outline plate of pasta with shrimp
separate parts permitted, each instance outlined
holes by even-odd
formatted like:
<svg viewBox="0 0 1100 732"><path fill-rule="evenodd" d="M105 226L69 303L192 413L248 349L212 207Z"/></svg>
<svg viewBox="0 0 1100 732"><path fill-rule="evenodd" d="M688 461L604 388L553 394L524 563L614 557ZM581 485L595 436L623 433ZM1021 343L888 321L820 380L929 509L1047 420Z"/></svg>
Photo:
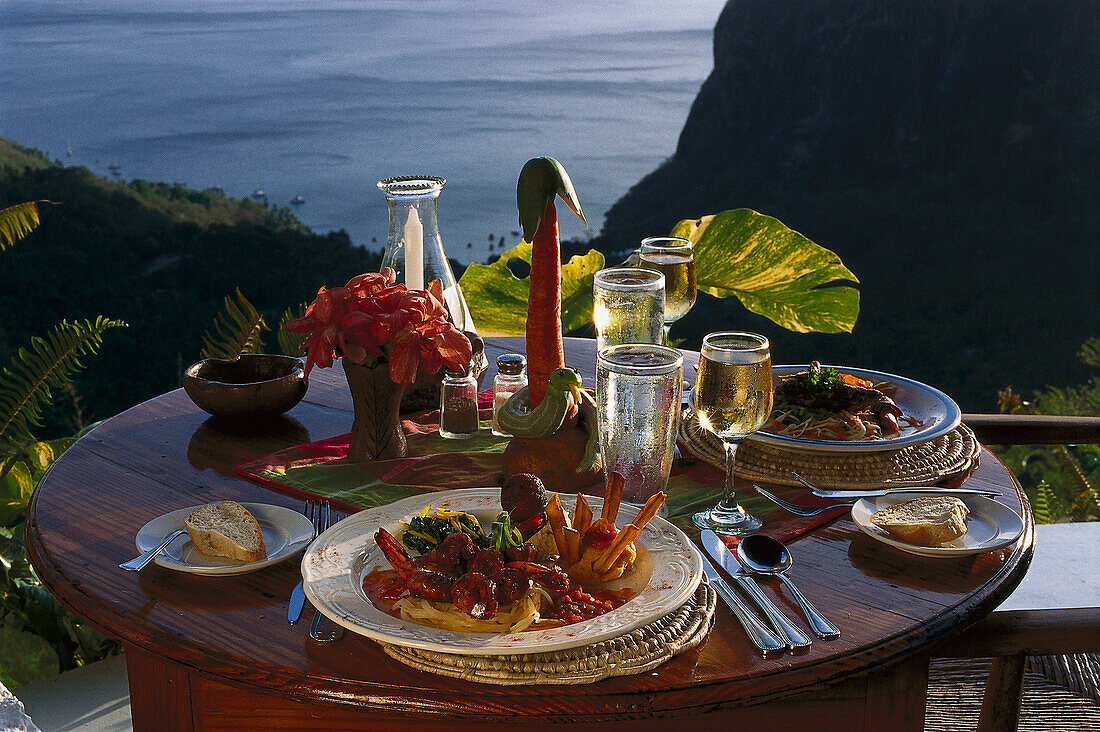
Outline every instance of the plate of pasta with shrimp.
<svg viewBox="0 0 1100 732"><path fill-rule="evenodd" d="M702 556L683 532L656 515L666 497L660 492L640 508L621 504L623 477L612 472L604 497L548 493L536 476L523 474L510 477L501 488L470 488L422 494L354 514L321 534L302 557L304 593L319 612L347 629L382 643L455 654L492 656L549 652L587 645L622 635L676 610L692 596L702 579Z"/></svg>
<svg viewBox="0 0 1100 732"><path fill-rule="evenodd" d="M749 438L781 447L823 452L871 452L893 450L934 439L955 429L961 421L961 411L952 399L939 390L908 378L866 369L822 365L815 361L807 365L774 366L772 370L774 390L772 412L763 427Z"/></svg>

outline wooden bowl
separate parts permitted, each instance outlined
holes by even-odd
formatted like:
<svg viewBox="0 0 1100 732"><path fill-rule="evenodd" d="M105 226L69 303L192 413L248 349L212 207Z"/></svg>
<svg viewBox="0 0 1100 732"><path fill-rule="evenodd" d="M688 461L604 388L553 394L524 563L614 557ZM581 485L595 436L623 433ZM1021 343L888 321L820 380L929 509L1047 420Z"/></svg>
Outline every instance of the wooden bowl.
<svg viewBox="0 0 1100 732"><path fill-rule="evenodd" d="M183 374L184 390L196 405L210 414L227 419L243 419L282 414L300 402L307 390L303 367L299 359L289 356L262 354L241 354L236 360L206 359L189 366Z"/></svg>

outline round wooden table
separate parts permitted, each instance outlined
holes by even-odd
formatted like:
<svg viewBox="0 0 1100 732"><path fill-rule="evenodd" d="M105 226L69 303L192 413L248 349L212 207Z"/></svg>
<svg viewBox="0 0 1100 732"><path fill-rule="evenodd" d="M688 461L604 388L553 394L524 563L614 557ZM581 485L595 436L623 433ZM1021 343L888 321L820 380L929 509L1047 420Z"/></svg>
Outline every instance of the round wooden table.
<svg viewBox="0 0 1100 732"><path fill-rule="evenodd" d="M729 611L720 603L714 629L704 644L648 673L579 686L502 687L478 685L416 671L388 658L373 641L351 634L338 643L317 643L308 638L309 609L295 627L286 623L287 600L300 575L296 560L235 577L205 578L170 571L152 564L138 574L121 571L117 565L135 555L134 535L145 522L168 511L218 499L265 502L301 510L302 501L245 480L231 472L234 464L350 429L351 402L341 369L314 370L307 398L287 415L244 430L220 427L178 390L145 402L103 423L67 450L42 479L29 508L27 539L34 566L52 593L80 616L125 645L136 730L535 728L545 725L600 723L607 729L695 728L768 729L922 730L929 649L992 611L1021 580L1032 552L1033 528L1026 499L1012 474L987 451L969 485L999 489L1025 520L1025 533L1012 547L967 558L932 560L904 554L864 536L848 518L840 519L794 542L793 580L844 633L838 641L815 641L808 653L765 658L756 653ZM567 339L567 360L591 381L596 353L592 340ZM485 344L491 363L499 353L523 350L523 339L494 338ZM798 608L773 586L766 590L799 619ZM697 354L686 353L688 372Z"/></svg>

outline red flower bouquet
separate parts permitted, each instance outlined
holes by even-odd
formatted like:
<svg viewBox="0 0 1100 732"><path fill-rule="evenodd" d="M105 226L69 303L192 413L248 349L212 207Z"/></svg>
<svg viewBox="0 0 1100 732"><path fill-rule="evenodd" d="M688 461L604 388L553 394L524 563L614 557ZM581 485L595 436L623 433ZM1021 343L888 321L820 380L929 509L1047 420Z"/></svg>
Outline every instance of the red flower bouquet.
<svg viewBox="0 0 1100 732"><path fill-rule="evenodd" d="M357 364L372 366L389 361L389 376L395 384L414 383L419 365L428 373L436 373L443 365L459 370L467 366L472 356L471 344L467 337L450 322L444 304L441 280L433 280L426 290L409 290L403 284L393 285L396 275L394 269L386 267L377 273L366 273L352 278L345 286L331 289L321 288L303 317L288 322L285 327L289 332L308 333L305 375L315 366L330 367L336 358L343 357Z"/></svg>

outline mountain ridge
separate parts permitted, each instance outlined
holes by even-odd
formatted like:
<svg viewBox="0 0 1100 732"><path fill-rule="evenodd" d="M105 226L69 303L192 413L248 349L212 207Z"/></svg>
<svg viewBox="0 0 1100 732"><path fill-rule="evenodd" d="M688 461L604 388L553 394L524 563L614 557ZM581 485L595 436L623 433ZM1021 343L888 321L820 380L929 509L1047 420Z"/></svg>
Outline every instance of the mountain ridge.
<svg viewBox="0 0 1100 732"><path fill-rule="evenodd" d="M1100 151L1098 5L1080 0L1054 5L1028 0L1008 6L955 1L882 5L865 0L813 0L795 5L753 0L730 0L717 21L714 43L715 68L699 91L672 157L644 178L608 211L600 241L611 250L668 230L679 220L744 206L769 214L838 254L862 281L861 318L851 336L793 336L750 314L734 302L707 300L674 332L693 348L710 323L761 330L773 338L776 359L786 362L831 361L906 374L939 385L970 409L992 410L999 387L1067 383L1084 375L1074 353L1087 336L1100 333L1100 308L1096 307ZM1042 350L1026 347L1040 337Z"/></svg>

